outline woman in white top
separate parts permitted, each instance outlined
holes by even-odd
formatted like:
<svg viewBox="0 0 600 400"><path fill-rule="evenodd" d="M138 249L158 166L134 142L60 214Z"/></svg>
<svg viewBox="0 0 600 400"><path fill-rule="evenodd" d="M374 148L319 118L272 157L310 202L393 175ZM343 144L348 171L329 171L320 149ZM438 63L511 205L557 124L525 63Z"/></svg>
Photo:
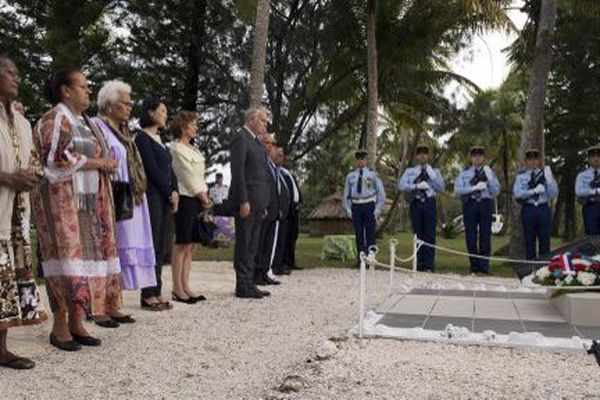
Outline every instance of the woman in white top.
<svg viewBox="0 0 600 400"><path fill-rule="evenodd" d="M172 294L173 300L190 304L205 300L204 296L195 294L189 287L189 279L195 239L194 230L196 226L195 221L203 209L210 209L211 203L208 194L208 188L205 181L205 160L202 154L191 142L198 134L198 117L195 112L181 111L175 116L172 124L175 140L170 146L173 163L173 169L179 183L179 207L175 217L175 234L176 238L172 258L173 289Z"/></svg>

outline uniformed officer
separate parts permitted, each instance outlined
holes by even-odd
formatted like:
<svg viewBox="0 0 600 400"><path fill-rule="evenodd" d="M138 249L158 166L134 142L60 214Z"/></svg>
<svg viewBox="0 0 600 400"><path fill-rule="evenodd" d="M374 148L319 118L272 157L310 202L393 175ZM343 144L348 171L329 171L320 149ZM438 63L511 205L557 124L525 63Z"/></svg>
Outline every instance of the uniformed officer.
<svg viewBox="0 0 600 400"><path fill-rule="evenodd" d="M589 168L581 172L577 176L575 186L575 191L583 205L582 207L585 233L587 236L600 235L600 144L587 149L588 162Z"/></svg>
<svg viewBox="0 0 600 400"><path fill-rule="evenodd" d="M415 166L407 169L398 182L398 190L409 193L411 223L418 238L432 245L435 245L436 225L437 221L436 214L436 193L444 190L445 185L439 169L434 169L428 164L429 160L429 149L427 145L418 145L416 150L415 161ZM434 271L434 247L422 246L419 250L417 256L417 268L421 271Z"/></svg>
<svg viewBox="0 0 600 400"><path fill-rule="evenodd" d="M463 203L463 219L465 227L465 234L467 253L489 257L491 250L491 231L493 206L492 201L500 192L500 183L491 168L485 164L485 149L481 146L473 146L470 150L471 161L472 165L461 172L455 181L454 190L455 194L462 197ZM489 261L485 259L470 257L470 268L472 273L489 273Z"/></svg>
<svg viewBox="0 0 600 400"><path fill-rule="evenodd" d="M367 152L364 150L359 150L355 152L356 164L356 169L352 170L346 177L343 198L343 206L347 213L351 216L356 238L356 246L359 255L362 252L367 253L370 246L375 245L376 219L380 214L385 203L386 196L383 184L376 173L367 168Z"/></svg>
<svg viewBox="0 0 600 400"><path fill-rule="evenodd" d="M525 151L525 170L518 173L514 185L513 192L516 199L522 203L521 215L525 241L527 259L534 259L550 251L550 237L552 225L552 216L548 201L558 196L558 187L549 166L543 166L540 150L532 148ZM539 252L536 256L536 239L538 243Z"/></svg>

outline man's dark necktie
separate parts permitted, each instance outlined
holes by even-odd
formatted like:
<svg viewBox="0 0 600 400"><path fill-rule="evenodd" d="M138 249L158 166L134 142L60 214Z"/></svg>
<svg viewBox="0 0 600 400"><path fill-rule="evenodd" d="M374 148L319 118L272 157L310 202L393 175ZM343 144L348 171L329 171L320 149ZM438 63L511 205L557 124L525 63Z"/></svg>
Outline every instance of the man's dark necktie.
<svg viewBox="0 0 600 400"><path fill-rule="evenodd" d="M358 194L361 194L362 192L363 174L363 170L361 167L359 174L359 178L357 183L357 187L356 189Z"/></svg>

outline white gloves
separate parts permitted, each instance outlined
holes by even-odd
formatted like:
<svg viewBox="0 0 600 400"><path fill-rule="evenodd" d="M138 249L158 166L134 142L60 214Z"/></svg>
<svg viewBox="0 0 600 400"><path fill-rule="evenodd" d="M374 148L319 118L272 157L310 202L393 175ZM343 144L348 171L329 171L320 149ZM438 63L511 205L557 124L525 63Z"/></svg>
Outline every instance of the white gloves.
<svg viewBox="0 0 600 400"><path fill-rule="evenodd" d="M420 190L427 190L431 189L430 185L427 182L423 181L424 182L420 182L415 185L415 189Z"/></svg>
<svg viewBox="0 0 600 400"><path fill-rule="evenodd" d="M492 169L487 165L486 164L483 168L483 170L485 174L488 179L488 180L492 180L494 177L494 175Z"/></svg>
<svg viewBox="0 0 600 400"><path fill-rule="evenodd" d="M431 179L435 179L436 178L436 174L433 168L429 165L426 166L426 171L429 176Z"/></svg>
<svg viewBox="0 0 600 400"><path fill-rule="evenodd" d="M536 194L540 194L545 193L546 189L544 185L542 184L538 184L532 191L532 193Z"/></svg>
<svg viewBox="0 0 600 400"><path fill-rule="evenodd" d="M549 181L553 179L552 171L551 170L549 166L545 166L544 169L544 175L547 181Z"/></svg>
<svg viewBox="0 0 600 400"><path fill-rule="evenodd" d="M488 186L487 182L483 181L479 182L475 185L471 187L472 191L481 191L486 190Z"/></svg>

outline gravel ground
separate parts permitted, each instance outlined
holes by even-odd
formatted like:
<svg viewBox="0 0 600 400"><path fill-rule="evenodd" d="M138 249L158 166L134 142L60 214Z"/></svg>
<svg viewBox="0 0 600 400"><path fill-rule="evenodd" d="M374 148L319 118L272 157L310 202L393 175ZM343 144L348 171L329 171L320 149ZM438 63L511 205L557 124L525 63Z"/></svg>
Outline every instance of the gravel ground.
<svg viewBox="0 0 600 400"><path fill-rule="evenodd" d="M570 355L376 339L362 342L346 335L357 319L358 275L357 270L317 269L294 272L292 276L283 278L284 284L272 290L273 297L260 301L235 299L232 295L233 273L229 263L200 263L193 271L194 286L209 296L209 301L191 306L177 303L174 310L161 313L139 311L136 293L125 293L126 308L135 314L139 323L114 330L97 328L94 332L105 341L102 347L69 354L51 348L47 343L50 324L41 327L13 329L9 333L9 345L15 350L32 356L38 364L35 370L23 372L4 370L0 373L0 398L13 399L114 399L352 399L541 398L600 398L599 370L592 356ZM375 276L381 287L385 284L388 274L379 270Z"/></svg>

